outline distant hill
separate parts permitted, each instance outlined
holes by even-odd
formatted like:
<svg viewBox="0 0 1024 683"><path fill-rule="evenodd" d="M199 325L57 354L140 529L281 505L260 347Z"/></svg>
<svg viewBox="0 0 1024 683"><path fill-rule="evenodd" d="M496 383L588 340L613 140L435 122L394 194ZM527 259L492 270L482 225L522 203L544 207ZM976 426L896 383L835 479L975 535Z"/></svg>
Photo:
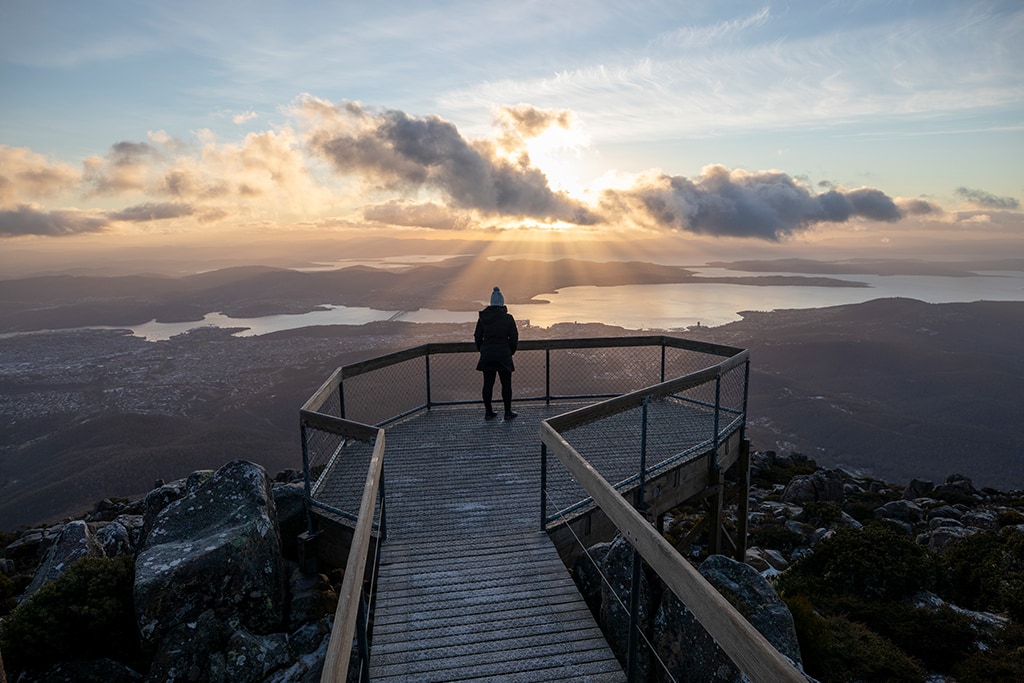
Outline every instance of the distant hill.
<svg viewBox="0 0 1024 683"><path fill-rule="evenodd" d="M382 310L415 310L425 308L467 311L477 310L496 283L510 294L509 304L530 302L537 295L576 285L602 286L708 282L760 285L790 285L858 287L860 283L819 276L697 277L687 268L639 262L597 262L568 259L554 261L512 260L480 261L454 257L439 264L421 265L400 271L356 266L336 270L308 272L259 266L230 268L177 278L153 274L110 277L57 275L0 281L0 333L91 326L131 326L155 320L162 322L199 321L206 313L221 312L233 317L256 317L275 314L309 312L324 304L370 307Z"/></svg>
<svg viewBox="0 0 1024 683"><path fill-rule="evenodd" d="M1024 302L980 302L961 304L930 304L908 299L880 299L861 304L818 309L743 313L744 320L712 329L691 330L689 334L751 349L750 434L758 448L799 449L825 465L843 464L890 481L906 481L914 477L938 480L952 472L963 472L982 485L1006 488L1024 488L1024 415L1019 398L1024 379Z"/></svg>

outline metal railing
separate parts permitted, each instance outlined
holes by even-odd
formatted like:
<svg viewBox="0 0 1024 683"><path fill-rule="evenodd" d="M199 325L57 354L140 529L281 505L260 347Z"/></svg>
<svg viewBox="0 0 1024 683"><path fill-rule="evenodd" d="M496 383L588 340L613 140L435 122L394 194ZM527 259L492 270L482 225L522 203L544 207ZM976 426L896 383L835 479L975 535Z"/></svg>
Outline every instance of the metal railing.
<svg viewBox="0 0 1024 683"><path fill-rule="evenodd" d="M673 463L708 453L708 469L714 468L719 444L744 427L746 416L748 357L746 350L666 336L625 337L521 341L516 355L515 402L586 402L590 404L542 422L542 525L582 505L596 503L619 525L619 503L607 503L607 487L625 504L618 489L639 484L642 496L644 478ZM365 648L366 609L372 598L363 587L371 536L378 535L377 552L385 530L384 463L384 426L434 407L482 403L476 360L478 352L472 343L431 343L338 368L300 409L306 497L310 507L356 524L330 647L331 675L345 675L355 637L364 677L368 672ZM611 457L589 454L600 466L595 468L569 441L612 443L590 433L635 414L642 444L636 466L611 444ZM552 449L581 490L573 503L548 515L546 497L552 488L545 456ZM677 429L660 444L657 429L652 430L648 412L654 404L696 417L690 436L680 440ZM576 469L582 462L589 475L581 477ZM323 680L333 680L325 667ZM621 425L608 428L625 434ZM624 535L633 527L619 526ZM653 568L665 567L647 559ZM650 534L658 533L645 521Z"/></svg>

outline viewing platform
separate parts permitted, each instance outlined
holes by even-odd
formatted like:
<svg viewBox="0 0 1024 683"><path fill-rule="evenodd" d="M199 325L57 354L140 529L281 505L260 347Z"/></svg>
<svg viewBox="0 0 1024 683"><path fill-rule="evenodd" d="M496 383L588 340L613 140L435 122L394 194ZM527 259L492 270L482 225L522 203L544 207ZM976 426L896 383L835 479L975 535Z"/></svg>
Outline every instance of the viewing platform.
<svg viewBox="0 0 1024 683"><path fill-rule="evenodd" d="M619 533L682 600L752 681L803 679L659 534L665 513L687 500L704 500L708 511L703 532L712 551L742 557L745 547L747 450L743 434L748 369L746 351L665 337L633 337L608 339L523 341L516 356L516 420L484 420L473 344L432 344L338 369L301 410L304 464L311 517L307 552L346 570L322 681L344 681L351 665L365 681L627 681L639 647L634 641L617 659L567 570L586 548ZM733 495L744 520L733 537L721 528L722 505ZM628 615L631 594L619 598Z"/></svg>

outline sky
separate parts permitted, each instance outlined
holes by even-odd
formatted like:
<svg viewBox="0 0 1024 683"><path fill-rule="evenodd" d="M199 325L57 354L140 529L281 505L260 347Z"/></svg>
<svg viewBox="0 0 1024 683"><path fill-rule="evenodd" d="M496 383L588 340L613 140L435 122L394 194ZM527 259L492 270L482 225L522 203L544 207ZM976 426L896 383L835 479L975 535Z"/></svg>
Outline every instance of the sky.
<svg viewBox="0 0 1024 683"><path fill-rule="evenodd" d="M90 257L123 244L200 244L213 239L291 241L312 233L347 240L370 235L555 240L658 240L666 244L790 255L843 244L862 255L1024 254L1024 5L1020 2L872 0L793 2L668 1L536 2L301 2L0 0L0 269L12 270L24 253Z"/></svg>

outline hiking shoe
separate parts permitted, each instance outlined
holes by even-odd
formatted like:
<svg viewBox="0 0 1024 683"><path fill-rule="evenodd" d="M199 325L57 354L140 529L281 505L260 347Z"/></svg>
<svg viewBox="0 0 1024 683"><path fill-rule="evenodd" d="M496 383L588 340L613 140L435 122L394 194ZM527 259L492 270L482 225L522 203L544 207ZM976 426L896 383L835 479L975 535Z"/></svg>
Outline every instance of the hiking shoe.
<svg viewBox="0 0 1024 683"><path fill-rule="evenodd" d="M504 416L504 420L508 421L509 420L515 419L519 415L517 413L513 412L506 412Z"/></svg>
<svg viewBox="0 0 1024 683"><path fill-rule="evenodd" d="M484 415L486 420L491 420L497 417L497 413L493 412L488 412Z"/></svg>

